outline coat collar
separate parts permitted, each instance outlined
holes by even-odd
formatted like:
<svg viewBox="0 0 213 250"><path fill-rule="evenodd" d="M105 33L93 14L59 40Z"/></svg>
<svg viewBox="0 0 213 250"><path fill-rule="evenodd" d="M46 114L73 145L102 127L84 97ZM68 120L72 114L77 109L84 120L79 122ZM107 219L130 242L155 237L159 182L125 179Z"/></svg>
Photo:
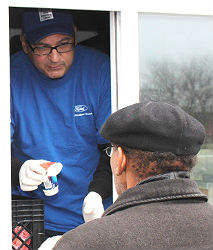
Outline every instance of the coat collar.
<svg viewBox="0 0 213 250"><path fill-rule="evenodd" d="M146 179L138 183L137 185L139 185L150 182L162 180L167 179L175 179L190 178L190 173L186 171L181 171L177 172L173 172L157 175Z"/></svg>
<svg viewBox="0 0 213 250"><path fill-rule="evenodd" d="M111 214L119 210L134 206L136 205L149 203L153 202L174 200L191 198L195 198L203 199L207 202L207 196L201 193L195 181L191 180L188 172L174 172L166 174L159 175L146 179L140 182L134 187L127 190L119 196L117 200L104 212L103 216Z"/></svg>

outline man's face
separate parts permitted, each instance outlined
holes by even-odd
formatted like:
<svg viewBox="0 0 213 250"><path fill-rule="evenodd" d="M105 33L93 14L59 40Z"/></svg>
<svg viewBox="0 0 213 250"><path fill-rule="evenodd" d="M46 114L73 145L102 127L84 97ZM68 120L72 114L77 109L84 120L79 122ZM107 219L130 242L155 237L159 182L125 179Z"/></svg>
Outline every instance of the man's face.
<svg viewBox="0 0 213 250"><path fill-rule="evenodd" d="M64 76L71 66L73 62L74 58L74 50L68 52L62 53L58 53L54 48L51 53L52 54L46 55L35 55L29 46L25 39L22 39L22 44L24 52L28 55L31 61L36 68L42 73L48 77L52 79L62 78ZM74 42L74 37L72 36L61 34L54 34L40 40L38 43L32 45L33 48L37 46L49 46L53 47L62 44L69 42Z"/></svg>

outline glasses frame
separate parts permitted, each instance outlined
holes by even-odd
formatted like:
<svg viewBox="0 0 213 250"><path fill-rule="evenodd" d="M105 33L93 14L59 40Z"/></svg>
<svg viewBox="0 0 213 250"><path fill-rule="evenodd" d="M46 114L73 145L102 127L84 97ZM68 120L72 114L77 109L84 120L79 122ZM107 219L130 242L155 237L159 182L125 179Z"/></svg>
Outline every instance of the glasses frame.
<svg viewBox="0 0 213 250"><path fill-rule="evenodd" d="M117 147L117 145L112 145L110 146L105 149L104 150L107 155L107 156L111 158L112 156L113 151L113 147Z"/></svg>
<svg viewBox="0 0 213 250"><path fill-rule="evenodd" d="M47 54L37 54L33 51L37 48L38 48L38 46L34 47L32 47L32 46L29 42L28 40L27 43L30 48L35 55L42 56L50 55L54 49L60 54L69 52L75 49L75 41L73 42L69 42L62 44L60 44L56 46L41 46L49 49L50 49L50 52ZM64 52L62 52L58 51L58 49L57 48L66 44L71 44L73 45L71 50Z"/></svg>

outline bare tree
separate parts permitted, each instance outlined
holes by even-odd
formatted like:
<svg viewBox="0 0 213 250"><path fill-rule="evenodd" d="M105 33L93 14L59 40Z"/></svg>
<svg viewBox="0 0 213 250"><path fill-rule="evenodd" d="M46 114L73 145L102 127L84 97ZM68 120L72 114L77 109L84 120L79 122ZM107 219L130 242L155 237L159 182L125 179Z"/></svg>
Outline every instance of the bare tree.
<svg viewBox="0 0 213 250"><path fill-rule="evenodd" d="M186 110L192 113L201 113L205 112L212 113L213 111L213 67L212 69L213 62L213 58L206 56L201 58L194 58L189 61L182 63L177 63L173 61L166 60L160 61L154 61L150 63L148 69L148 73L142 75L140 85L141 83L140 100L144 99L161 100L168 101L177 104Z"/></svg>

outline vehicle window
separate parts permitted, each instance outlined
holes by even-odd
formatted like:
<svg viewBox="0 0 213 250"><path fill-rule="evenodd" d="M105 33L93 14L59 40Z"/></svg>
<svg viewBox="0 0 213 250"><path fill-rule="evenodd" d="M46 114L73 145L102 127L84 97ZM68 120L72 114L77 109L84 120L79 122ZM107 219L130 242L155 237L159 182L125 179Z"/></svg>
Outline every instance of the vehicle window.
<svg viewBox="0 0 213 250"><path fill-rule="evenodd" d="M198 165L192 171L191 176L198 184L203 193L207 194L209 198L209 202L213 205L213 72L212 68L213 58L213 17L204 16L166 15L154 14L147 14L139 13L139 51L140 95L140 100L145 100L149 99L167 101L174 103L180 106L195 117L204 124L206 131L206 137L205 142L199 154L199 160Z"/></svg>

